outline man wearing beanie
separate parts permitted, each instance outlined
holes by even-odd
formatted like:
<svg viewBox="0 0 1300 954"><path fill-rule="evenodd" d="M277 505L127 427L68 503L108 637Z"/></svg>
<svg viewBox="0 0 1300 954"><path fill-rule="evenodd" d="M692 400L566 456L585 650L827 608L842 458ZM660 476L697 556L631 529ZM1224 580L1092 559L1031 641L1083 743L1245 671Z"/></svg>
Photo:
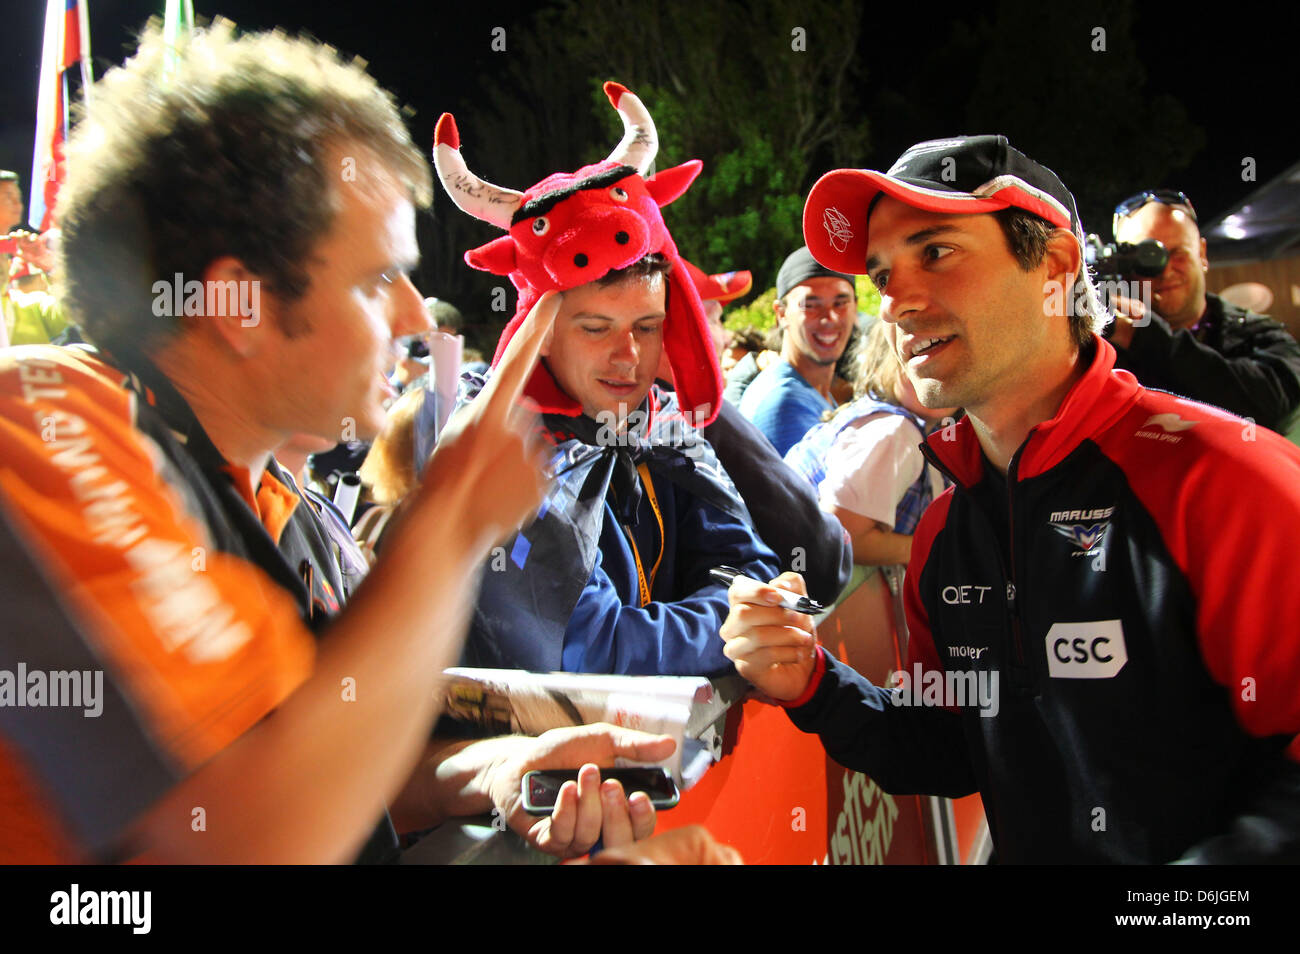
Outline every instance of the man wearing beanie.
<svg viewBox="0 0 1300 954"><path fill-rule="evenodd" d="M819 264L806 246L789 255L779 270L774 308L784 335L779 359L759 374L745 391L740 403L740 412L752 421L782 455L822 418L823 413L836 407L830 392L836 364L846 348L856 320L856 296L852 277Z"/></svg>
<svg viewBox="0 0 1300 954"><path fill-rule="evenodd" d="M1082 261L1082 231L1073 197L1054 173L991 134L926 142L910 148L888 172L837 169L816 183L805 206L804 235L816 257L831 268L866 271L882 294L881 316L923 405L964 407L966 419L930 438L923 451L955 484L927 509L917 529L905 583L909 660L885 689L875 686L819 648L811 620L780 608L778 587L739 580L731 587L732 612L721 631L739 672L784 706L800 729L818 732L833 759L872 776L886 791L953 796L980 792L999 861L1029 863L1295 862L1300 856L1300 589L1294 585L1293 542L1300 531L1300 448L1220 409L1141 387L1128 372L1114 370L1115 349L1096 334L1105 319ZM786 573L772 583L802 591L800 577Z"/></svg>

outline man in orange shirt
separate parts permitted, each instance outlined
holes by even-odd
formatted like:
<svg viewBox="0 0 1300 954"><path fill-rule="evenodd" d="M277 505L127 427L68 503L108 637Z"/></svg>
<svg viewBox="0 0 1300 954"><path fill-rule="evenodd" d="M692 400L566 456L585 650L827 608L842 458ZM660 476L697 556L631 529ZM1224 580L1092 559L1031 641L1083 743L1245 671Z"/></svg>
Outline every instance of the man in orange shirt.
<svg viewBox="0 0 1300 954"><path fill-rule="evenodd" d="M407 275L418 257L413 215L430 197L429 169L406 135L392 100L360 69L325 47L270 34L235 39L229 23L196 33L164 82L162 37L151 28L134 60L110 75L69 146L68 179L61 196L67 304L100 351L35 346L11 349L0 363L0 510L9 547L27 554L27 575L6 577L6 592L17 590L19 622L0 643L0 860L336 861L392 858L398 830L419 831L450 815L496 810L540 847L562 854L583 853L603 831L607 844L626 844L653 829L653 812L644 796L628 799L591 764L563 793L552 819L532 821L519 810L519 778L524 769L667 757L672 740L597 726L529 739L429 745L437 674L457 657L484 557L538 506L545 481L513 409L559 301L541 300L484 397L440 446L381 562L343 610L347 588L326 534L271 455L299 432L332 438L377 431L390 390L382 376L395 338L428 328L423 303Z"/></svg>

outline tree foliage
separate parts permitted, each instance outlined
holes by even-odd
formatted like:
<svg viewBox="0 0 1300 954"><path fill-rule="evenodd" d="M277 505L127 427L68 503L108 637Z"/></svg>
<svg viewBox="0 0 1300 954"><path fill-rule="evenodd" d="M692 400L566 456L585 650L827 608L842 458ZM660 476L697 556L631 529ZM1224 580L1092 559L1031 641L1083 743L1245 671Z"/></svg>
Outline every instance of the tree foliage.
<svg viewBox="0 0 1300 954"><path fill-rule="evenodd" d="M1185 167L1206 142L1203 130L1191 122L1184 104L1170 96L1147 93L1147 74L1135 40L1133 0L1108 0L1095 4L1054 8L1048 28L1041 21L1042 5L1032 0L1000 0L993 23L978 27L985 52L968 102L967 115L972 132L1000 131L1022 150L1052 168L1074 193L1085 228L1109 238L1111 213L1117 201L1142 188L1167 185L1170 174Z"/></svg>
<svg viewBox="0 0 1300 954"><path fill-rule="evenodd" d="M706 270L749 268L761 289L790 251L802 245L802 210L807 191L822 172L860 157L867 145L867 125L855 96L864 76L857 53L861 22L861 5L843 0L822 0L796 5L769 0L709 4L674 2L649 11L641 4L618 0L610 16L585 21L583 34L597 55L590 63L595 76L616 76L640 94L654 115L661 137L660 167L699 157L705 161L705 173L667 215L680 250ZM620 20L649 17L646 44ZM604 103L599 111L611 136L617 135L617 121Z"/></svg>
<svg viewBox="0 0 1300 954"><path fill-rule="evenodd" d="M665 214L681 253L709 272L748 268L756 278L749 318L770 324L770 302L755 301L773 282L781 260L802 242L802 206L819 175L836 167L886 168L907 144L960 133L1002 132L1020 149L1054 169L1075 193L1086 229L1107 233L1113 203L1140 188L1164 184L1202 148L1204 135L1172 96L1151 96L1135 37L1136 6L1128 0L1052 10L1051 18L1032 0L1000 0L990 12L967 8L960 19L937 19L898 62L899 31L866 25L864 8L851 0L665 1L656 5L622 0L556 0L508 29L507 49L489 58L473 108L457 115L469 168L497 184L521 190L554 172L603 159L622 135L619 120L600 90L603 80L617 79L644 99L660 131L659 169L697 157L706 163L702 176ZM422 274L486 328L479 344L490 347L507 316L489 311L506 279L470 272L461 260L464 251L501 233L458 212L440 195L432 224L420 235L426 259ZM872 289L860 294L863 310L878 308Z"/></svg>
<svg viewBox="0 0 1300 954"><path fill-rule="evenodd" d="M636 92L652 112L661 140L657 169L698 157L706 163L702 176L665 214L681 253L709 272L749 268L761 289L788 253L802 244L803 200L816 176L838 164L852 164L867 146L867 125L854 94L863 77L856 52L862 9L850 0L813 0L788 13L789 4L768 0L700 4L674 0L658 5L611 0L601 3L597 16L591 3L564 0L538 11L525 27L509 30L509 50L495 75L484 80L482 102L473 116L458 117L466 160L476 173L500 185L522 189L555 171L570 170L605 157L621 136L621 124L600 89L604 80L615 79ZM451 226L433 253L451 280L459 253L500 233L488 226L452 221L458 213L443 202L437 216L439 226ZM472 298L486 300L486 284Z"/></svg>

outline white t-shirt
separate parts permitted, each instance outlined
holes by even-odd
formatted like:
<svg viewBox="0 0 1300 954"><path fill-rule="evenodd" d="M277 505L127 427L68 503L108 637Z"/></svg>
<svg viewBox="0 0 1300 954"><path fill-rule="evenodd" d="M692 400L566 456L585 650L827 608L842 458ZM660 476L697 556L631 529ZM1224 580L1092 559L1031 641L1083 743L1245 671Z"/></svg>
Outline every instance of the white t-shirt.
<svg viewBox="0 0 1300 954"><path fill-rule="evenodd" d="M919 447L924 435L915 424L898 414L883 412L866 416L843 430L828 452L825 463L826 476L820 487L820 506L827 512L839 507L893 527L897 505L908 488L921 474L924 462ZM943 492L942 477L933 466L928 472L933 500Z"/></svg>

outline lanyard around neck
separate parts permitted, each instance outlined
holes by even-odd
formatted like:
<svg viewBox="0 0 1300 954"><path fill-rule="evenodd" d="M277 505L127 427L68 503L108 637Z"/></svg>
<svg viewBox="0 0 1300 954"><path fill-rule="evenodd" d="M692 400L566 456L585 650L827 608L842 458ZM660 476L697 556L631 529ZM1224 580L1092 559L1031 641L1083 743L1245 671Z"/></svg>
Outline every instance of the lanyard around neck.
<svg viewBox="0 0 1300 954"><path fill-rule="evenodd" d="M641 463L636 467L655 517L659 532L659 551L647 580L635 538L626 523L622 525L632 550L638 577L640 606L644 607L651 602L651 593L657 572L661 563L665 544L664 524L651 476L645 464Z"/></svg>

